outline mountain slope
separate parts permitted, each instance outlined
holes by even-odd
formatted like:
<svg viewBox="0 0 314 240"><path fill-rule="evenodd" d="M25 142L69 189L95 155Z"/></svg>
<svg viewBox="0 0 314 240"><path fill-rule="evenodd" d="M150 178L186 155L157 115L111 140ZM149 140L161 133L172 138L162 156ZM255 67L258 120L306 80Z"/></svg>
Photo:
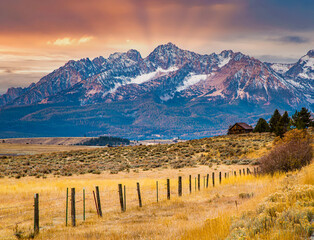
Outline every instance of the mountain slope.
<svg viewBox="0 0 314 240"><path fill-rule="evenodd" d="M70 61L60 68L44 77L37 83L25 88L10 88L6 94L0 96L0 123L3 127L0 131L5 136L23 135L28 136L33 133L37 136L57 134L65 136L109 134L135 138L158 136L208 136L224 132L229 124L239 120L253 124L258 117L268 117L277 108L292 111L303 106L313 109L313 87L314 51L310 51L296 63L292 65L265 63L241 53L226 50L218 54L203 55L180 49L171 42L157 47L144 59L137 50L129 50L128 52L111 54L107 59L100 57L90 60L88 58L77 61Z"/></svg>

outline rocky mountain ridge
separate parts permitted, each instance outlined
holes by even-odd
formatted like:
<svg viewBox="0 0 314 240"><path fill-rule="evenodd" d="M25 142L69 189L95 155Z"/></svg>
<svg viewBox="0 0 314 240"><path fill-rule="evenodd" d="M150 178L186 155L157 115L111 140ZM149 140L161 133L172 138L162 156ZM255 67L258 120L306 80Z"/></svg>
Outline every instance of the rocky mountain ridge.
<svg viewBox="0 0 314 240"><path fill-rule="evenodd" d="M130 50L124 53L114 53L107 58L99 57L92 60L87 58L76 61L71 60L63 66L44 77L40 81L25 88L10 88L7 93L0 96L0 106L3 112L17 108L30 109L36 109L17 119L17 124L38 121L50 121L57 118L60 124L74 119L54 107L49 113L51 106L62 105L64 109L70 109L72 114L75 108L77 115L74 125L89 124L95 127L95 131L90 129L85 131L97 133L103 132L120 133L121 123L138 130L145 135L143 128L148 129L153 128L148 122L159 126L159 130L147 130L151 135L153 131L158 135L161 128L169 134L172 132L161 124L167 125L167 121L174 121L173 127L182 124L186 124L186 128L192 131L197 131L196 123L202 126L222 127L226 128L228 124L236 120L245 112L252 117L252 121L259 116L270 114L274 108L292 110L304 106L313 111L314 95L314 53L312 49L295 64L280 64L264 63L259 60L241 53L225 50L218 54L203 55L181 49L171 43L156 47L145 59L137 50ZM221 111L222 115L232 113L229 117L210 117L212 113ZM86 113L87 109L99 109L96 116L91 112ZM118 126L113 129L109 122L119 122ZM190 123L191 116L195 117L195 121ZM99 130L102 126L106 126L103 131ZM110 121L104 120L105 115Z"/></svg>

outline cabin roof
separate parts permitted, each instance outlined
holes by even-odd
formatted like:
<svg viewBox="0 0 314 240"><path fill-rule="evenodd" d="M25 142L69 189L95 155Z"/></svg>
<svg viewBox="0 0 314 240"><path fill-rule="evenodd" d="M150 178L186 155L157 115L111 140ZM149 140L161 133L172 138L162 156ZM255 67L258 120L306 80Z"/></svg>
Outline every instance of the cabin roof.
<svg viewBox="0 0 314 240"><path fill-rule="evenodd" d="M251 130L253 129L253 127L243 122L239 122L241 123L235 123L231 128L235 126L236 125L238 125L244 129Z"/></svg>

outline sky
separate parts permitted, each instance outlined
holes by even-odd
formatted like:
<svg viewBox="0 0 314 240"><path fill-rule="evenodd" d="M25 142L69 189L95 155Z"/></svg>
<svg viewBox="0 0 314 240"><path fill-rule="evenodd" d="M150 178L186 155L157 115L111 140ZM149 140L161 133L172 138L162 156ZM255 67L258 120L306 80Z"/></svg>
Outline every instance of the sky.
<svg viewBox="0 0 314 240"><path fill-rule="evenodd" d="M87 0L0 0L0 94L4 93L9 87L25 87L63 65L71 59L77 60L85 57L94 58L100 56L108 57L111 53L137 49L144 58L158 45L171 42L182 48L203 54L218 53L226 49L241 52L257 58L263 61L291 63L295 62L309 50L314 48L314 0L308 0Z"/></svg>

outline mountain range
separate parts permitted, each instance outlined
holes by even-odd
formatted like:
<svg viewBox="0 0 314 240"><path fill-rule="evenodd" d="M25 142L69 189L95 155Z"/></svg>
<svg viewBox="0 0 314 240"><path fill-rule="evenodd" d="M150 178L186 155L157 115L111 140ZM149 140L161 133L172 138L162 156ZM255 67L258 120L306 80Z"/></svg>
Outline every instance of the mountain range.
<svg viewBox="0 0 314 240"><path fill-rule="evenodd" d="M314 106L314 49L310 51L294 64L267 63L241 53L227 50L217 54L204 55L181 49L171 43L156 47L145 59L137 50L130 50L124 53L115 53L106 58L100 56L92 60L87 58L76 61L71 60L61 67L26 88L9 88L7 92L0 97L0 137L65 136L92 136L106 134L137 139L160 137L165 138L177 136L187 138L210 136L225 133L229 125L237 121L242 121L253 125L259 117L269 118L275 108L292 112L301 107L306 107L313 112Z"/></svg>

